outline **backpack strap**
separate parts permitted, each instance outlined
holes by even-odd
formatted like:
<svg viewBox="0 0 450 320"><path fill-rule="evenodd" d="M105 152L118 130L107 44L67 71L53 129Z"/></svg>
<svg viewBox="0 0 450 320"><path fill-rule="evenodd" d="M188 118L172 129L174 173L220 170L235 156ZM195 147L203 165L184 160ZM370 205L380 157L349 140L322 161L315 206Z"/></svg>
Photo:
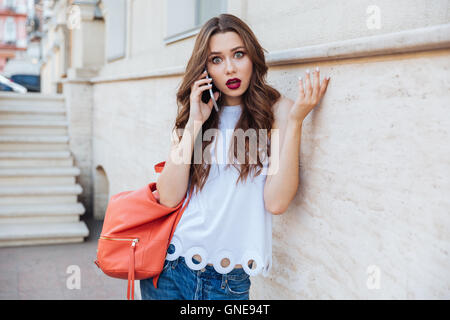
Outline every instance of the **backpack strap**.
<svg viewBox="0 0 450 320"><path fill-rule="evenodd" d="M154 166L154 169L156 173L161 173L164 167L165 163L165 161L163 161L158 163Z"/></svg>

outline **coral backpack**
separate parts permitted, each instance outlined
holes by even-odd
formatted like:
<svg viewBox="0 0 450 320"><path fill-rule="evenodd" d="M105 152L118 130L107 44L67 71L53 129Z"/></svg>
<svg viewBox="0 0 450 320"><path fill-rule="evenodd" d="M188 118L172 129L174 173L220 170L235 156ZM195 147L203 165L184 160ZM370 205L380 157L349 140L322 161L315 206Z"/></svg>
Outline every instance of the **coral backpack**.
<svg viewBox="0 0 450 320"><path fill-rule="evenodd" d="M98 241L97 258L95 264L107 275L115 278L128 279L127 299L134 299L134 280L144 279L154 277L153 282L155 289L160 274L163 268L167 250L178 223L191 198L191 191L185 206L181 207L186 197L174 208L164 206L159 203L159 195L156 189L156 183L152 182L144 187L133 191L125 191L114 195L110 198L105 215L102 231ZM157 174L163 170L165 162L160 162L154 167Z"/></svg>

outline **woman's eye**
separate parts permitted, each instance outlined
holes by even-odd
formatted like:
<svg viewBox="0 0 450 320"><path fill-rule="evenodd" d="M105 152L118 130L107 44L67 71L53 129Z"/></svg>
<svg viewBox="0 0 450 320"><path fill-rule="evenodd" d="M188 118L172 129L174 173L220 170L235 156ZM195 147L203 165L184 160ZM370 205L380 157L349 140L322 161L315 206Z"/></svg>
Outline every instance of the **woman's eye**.
<svg viewBox="0 0 450 320"><path fill-rule="evenodd" d="M245 53L242 51L237 51L235 54L235 55L239 53L243 54L239 57L242 57ZM217 59L220 59L220 57L213 57L211 61L214 63L216 62L213 62Z"/></svg>

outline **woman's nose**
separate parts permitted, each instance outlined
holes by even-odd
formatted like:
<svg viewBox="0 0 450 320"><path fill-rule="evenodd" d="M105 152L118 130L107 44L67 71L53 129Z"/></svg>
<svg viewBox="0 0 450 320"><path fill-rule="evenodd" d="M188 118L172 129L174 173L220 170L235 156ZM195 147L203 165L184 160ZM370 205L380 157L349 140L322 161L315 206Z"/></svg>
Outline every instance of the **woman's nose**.
<svg viewBox="0 0 450 320"><path fill-rule="evenodd" d="M226 71L230 73L234 72L235 70L235 66L233 62L229 59L227 59L226 64Z"/></svg>

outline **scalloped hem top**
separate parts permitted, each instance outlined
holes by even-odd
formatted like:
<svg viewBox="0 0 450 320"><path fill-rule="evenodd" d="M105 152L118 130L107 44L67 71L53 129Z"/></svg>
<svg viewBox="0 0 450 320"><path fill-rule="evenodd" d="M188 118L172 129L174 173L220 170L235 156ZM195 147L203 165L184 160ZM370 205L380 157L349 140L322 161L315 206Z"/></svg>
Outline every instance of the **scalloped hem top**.
<svg viewBox="0 0 450 320"><path fill-rule="evenodd" d="M193 192L191 199L177 226L167 254L166 259L172 261L180 256L184 256L187 266L193 270L200 270L210 263L218 273L225 274L234 269L237 265L241 265L247 274L254 276L260 274L267 277L272 265L272 214L265 209L263 195L264 186L267 175L268 161L263 161L264 167L260 175L254 177L251 172L245 183L241 181L235 185L240 172L233 166L226 167L227 162L225 156L227 156L233 131L241 113L241 106L227 106L222 110L219 123L219 135L211 147L211 170L203 189L200 193ZM221 147L222 152L215 152L217 145Z"/></svg>

